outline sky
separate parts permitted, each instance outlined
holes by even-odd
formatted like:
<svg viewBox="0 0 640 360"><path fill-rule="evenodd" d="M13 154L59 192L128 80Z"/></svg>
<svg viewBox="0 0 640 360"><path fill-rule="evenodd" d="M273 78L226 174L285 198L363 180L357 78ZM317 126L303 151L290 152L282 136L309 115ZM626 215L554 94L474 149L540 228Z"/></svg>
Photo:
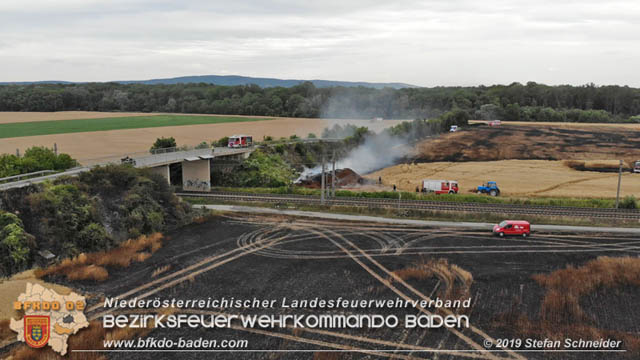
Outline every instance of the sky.
<svg viewBox="0 0 640 360"><path fill-rule="evenodd" d="M0 81L68 80L73 81L139 80L195 75L236 75L290 79L314 79L381 82L402 82L421 86L486 85L533 81L548 84L614 84L640 87L640 1L636 0L533 0L452 0L392 1L334 0L312 1L288 0L271 1L159 0L1 0L0 8Z"/></svg>

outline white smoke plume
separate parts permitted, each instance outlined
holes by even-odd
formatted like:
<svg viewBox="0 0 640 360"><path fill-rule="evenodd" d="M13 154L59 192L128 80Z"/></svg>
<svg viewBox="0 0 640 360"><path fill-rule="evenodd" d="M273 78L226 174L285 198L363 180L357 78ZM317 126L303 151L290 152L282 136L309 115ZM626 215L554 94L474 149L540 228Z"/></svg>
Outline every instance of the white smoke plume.
<svg viewBox="0 0 640 360"><path fill-rule="evenodd" d="M408 155L412 149L408 139L404 137L391 135L388 131L382 131L378 133L366 136L364 142L349 152L346 156L336 162L336 169L350 168L358 174L363 175L395 164L400 160ZM311 168L305 168L296 181L297 182L322 172L322 165ZM331 171L332 165L328 158L325 171Z"/></svg>
<svg viewBox="0 0 640 360"><path fill-rule="evenodd" d="M365 174L393 165L399 160L409 154L411 147L405 138L390 135L388 132L384 131L375 135L366 137L364 143L354 149L344 158L337 162L336 168L350 168L360 174Z"/></svg>

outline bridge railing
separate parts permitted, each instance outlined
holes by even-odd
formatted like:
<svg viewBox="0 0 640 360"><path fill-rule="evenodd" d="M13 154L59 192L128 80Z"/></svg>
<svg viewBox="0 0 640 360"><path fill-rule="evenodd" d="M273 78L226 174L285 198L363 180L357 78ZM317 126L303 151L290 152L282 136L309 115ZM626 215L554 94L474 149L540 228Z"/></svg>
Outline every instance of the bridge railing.
<svg viewBox="0 0 640 360"><path fill-rule="evenodd" d="M112 155L97 158L85 159L80 159L79 162L84 166L92 166L112 164L120 164L127 158L135 161L135 167L141 167L150 166L157 164L180 161L187 157L194 157L207 155L218 156L226 156L244 153L248 151L252 151L254 147L237 148L219 147L214 148L199 146L183 146L179 147L168 148L122 154Z"/></svg>
<svg viewBox="0 0 640 360"><path fill-rule="evenodd" d="M57 171L53 170L43 170L39 171L22 174L6 177L0 178L0 183L9 182L13 182L21 180L27 178L45 175L48 174L54 173Z"/></svg>

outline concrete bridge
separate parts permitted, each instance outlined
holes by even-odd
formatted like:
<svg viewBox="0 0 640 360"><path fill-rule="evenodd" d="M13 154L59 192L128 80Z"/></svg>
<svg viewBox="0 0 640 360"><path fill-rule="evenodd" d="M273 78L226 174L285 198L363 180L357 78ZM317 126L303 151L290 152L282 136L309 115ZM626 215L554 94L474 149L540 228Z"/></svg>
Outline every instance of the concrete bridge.
<svg viewBox="0 0 640 360"><path fill-rule="evenodd" d="M237 148L215 147L217 148L187 149L176 148L168 149L159 149L153 152L129 154L87 161L87 165L71 169L63 172L13 181L0 184L0 190L23 187L33 184L55 179L62 176L75 176L96 166L103 166L109 164L120 164L125 159L134 166L138 168L148 168L166 178L168 183L171 183L169 165L178 163L182 163L182 177L183 191L210 191L211 185L210 164L212 159L222 157L247 158L254 148ZM24 174L20 177L30 176L28 174ZM32 175L40 175L35 173Z"/></svg>

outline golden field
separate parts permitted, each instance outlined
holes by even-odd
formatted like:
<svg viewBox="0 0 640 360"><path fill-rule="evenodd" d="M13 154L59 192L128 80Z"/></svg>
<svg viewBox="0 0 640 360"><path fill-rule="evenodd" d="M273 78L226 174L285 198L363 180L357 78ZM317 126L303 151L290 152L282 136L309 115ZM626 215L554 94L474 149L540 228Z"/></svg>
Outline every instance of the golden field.
<svg viewBox="0 0 640 360"><path fill-rule="evenodd" d="M18 148L22 154L27 147L40 146L52 147L55 142L60 152L68 154L82 162L95 162L91 160L121 156L147 151L158 137L174 137L179 145L196 145L203 141L209 142L227 136L238 134L252 135L255 140L262 140L264 136L271 136L275 138L286 137L295 134L301 137L306 137L308 133L321 134L324 129L336 123L350 123L360 126L366 126L372 129L379 129L397 124L402 121L388 120L381 122L372 122L368 120L345 120L269 117L274 120L250 122L240 122L134 129L60 134L0 139L0 153L15 153ZM7 122L81 119L129 116L145 116L162 114L134 113L70 112L36 113L0 113L0 123ZM223 117L233 117L228 114ZM260 118L257 116L249 116L253 118Z"/></svg>
<svg viewBox="0 0 640 360"><path fill-rule="evenodd" d="M580 198L593 197L614 198L616 193L618 174L575 170L567 167L564 161L542 160L503 160L499 161L475 162L441 162L410 164L402 164L391 167L369 174L365 177L376 180L381 176L384 184L389 186L396 184L401 190L414 191L423 179L442 179L459 181L460 193L468 193L484 182L492 180L497 182L503 196L575 197ZM631 195L640 196L640 174L625 172L622 178L621 196Z"/></svg>
<svg viewBox="0 0 640 360"><path fill-rule="evenodd" d="M146 116L150 114L142 113L127 113L105 112L77 111L62 111L60 112L0 112L0 124L7 123L40 121L59 120L87 119L120 117L141 116Z"/></svg>

